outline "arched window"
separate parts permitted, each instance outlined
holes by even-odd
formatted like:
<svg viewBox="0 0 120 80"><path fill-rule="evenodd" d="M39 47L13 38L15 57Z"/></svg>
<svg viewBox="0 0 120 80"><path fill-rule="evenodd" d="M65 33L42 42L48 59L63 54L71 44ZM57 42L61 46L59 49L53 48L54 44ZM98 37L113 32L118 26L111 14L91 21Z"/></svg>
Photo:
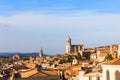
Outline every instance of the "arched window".
<svg viewBox="0 0 120 80"><path fill-rule="evenodd" d="M93 77L89 76L89 80L92 80L92 78Z"/></svg>
<svg viewBox="0 0 120 80"><path fill-rule="evenodd" d="M110 80L110 73L107 69L106 74L106 80Z"/></svg>
<svg viewBox="0 0 120 80"><path fill-rule="evenodd" d="M120 80L120 72L118 71L116 71L115 74L115 80Z"/></svg>
<svg viewBox="0 0 120 80"><path fill-rule="evenodd" d="M100 80L100 77L96 77L96 80Z"/></svg>

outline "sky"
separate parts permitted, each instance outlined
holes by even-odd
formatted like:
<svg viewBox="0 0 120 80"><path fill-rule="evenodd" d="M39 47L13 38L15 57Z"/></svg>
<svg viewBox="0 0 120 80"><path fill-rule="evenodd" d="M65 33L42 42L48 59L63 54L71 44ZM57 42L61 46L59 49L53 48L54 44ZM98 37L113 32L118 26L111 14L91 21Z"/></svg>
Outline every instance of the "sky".
<svg viewBox="0 0 120 80"><path fill-rule="evenodd" d="M95 47L104 45L119 44L120 42L120 0L0 0L0 52L39 52L41 45L45 54L64 54L65 52L65 47L66 39L69 35L70 36L72 40L72 44L84 44L85 48Z"/></svg>

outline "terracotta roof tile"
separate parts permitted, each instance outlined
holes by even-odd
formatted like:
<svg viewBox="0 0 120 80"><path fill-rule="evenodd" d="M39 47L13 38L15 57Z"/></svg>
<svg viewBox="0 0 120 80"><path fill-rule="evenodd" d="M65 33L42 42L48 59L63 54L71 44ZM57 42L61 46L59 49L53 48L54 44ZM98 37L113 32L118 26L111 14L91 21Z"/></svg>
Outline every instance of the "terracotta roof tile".
<svg viewBox="0 0 120 80"><path fill-rule="evenodd" d="M91 71L93 72L90 72L84 75L87 76L102 76L102 72L97 72Z"/></svg>
<svg viewBox="0 0 120 80"><path fill-rule="evenodd" d="M109 65L120 65L120 58L115 58L115 59L108 61L107 61L102 64Z"/></svg>

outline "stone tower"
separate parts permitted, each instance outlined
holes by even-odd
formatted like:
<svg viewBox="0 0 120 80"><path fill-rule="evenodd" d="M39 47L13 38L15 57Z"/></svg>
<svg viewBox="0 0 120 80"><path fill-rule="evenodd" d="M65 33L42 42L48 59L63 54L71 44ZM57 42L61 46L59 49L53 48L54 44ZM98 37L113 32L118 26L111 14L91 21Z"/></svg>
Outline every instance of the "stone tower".
<svg viewBox="0 0 120 80"><path fill-rule="evenodd" d="M117 58L120 58L120 44L118 44L118 47Z"/></svg>
<svg viewBox="0 0 120 80"><path fill-rule="evenodd" d="M66 42L66 53L71 53L71 38L69 37L67 37Z"/></svg>
<svg viewBox="0 0 120 80"><path fill-rule="evenodd" d="M39 57L43 57L43 52L42 47L40 48Z"/></svg>

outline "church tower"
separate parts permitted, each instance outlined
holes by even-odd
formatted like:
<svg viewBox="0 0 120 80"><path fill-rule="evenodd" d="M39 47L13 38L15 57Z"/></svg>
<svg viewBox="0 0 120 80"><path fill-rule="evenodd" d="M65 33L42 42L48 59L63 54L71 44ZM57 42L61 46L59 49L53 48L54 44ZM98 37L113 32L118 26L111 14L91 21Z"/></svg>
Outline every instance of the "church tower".
<svg viewBox="0 0 120 80"><path fill-rule="evenodd" d="M71 38L69 37L67 37L66 42L66 53L71 53Z"/></svg>
<svg viewBox="0 0 120 80"><path fill-rule="evenodd" d="M120 44L118 44L118 47L117 58L120 58Z"/></svg>
<svg viewBox="0 0 120 80"><path fill-rule="evenodd" d="M42 47L40 48L39 57L43 57L43 52Z"/></svg>

